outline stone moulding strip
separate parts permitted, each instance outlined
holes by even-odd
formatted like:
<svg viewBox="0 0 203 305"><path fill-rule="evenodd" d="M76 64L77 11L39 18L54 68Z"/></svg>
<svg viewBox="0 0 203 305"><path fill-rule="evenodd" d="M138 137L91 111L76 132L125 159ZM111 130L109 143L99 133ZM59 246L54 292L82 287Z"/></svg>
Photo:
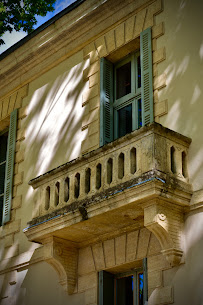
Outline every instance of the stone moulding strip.
<svg viewBox="0 0 203 305"><path fill-rule="evenodd" d="M31 265L44 261L43 255L40 255L39 257L32 259L34 258L25 259L26 253L28 252L26 252L19 255L17 261L15 257L12 257L8 259L2 260L0 263L0 275L3 274L5 274L7 272L11 272L16 270L19 271L26 269Z"/></svg>

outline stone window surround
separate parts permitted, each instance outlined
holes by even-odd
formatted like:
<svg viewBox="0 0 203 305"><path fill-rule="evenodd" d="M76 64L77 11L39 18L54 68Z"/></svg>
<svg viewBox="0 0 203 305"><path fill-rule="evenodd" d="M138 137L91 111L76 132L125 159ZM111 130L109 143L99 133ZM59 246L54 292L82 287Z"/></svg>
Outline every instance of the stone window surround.
<svg viewBox="0 0 203 305"><path fill-rule="evenodd" d="M160 36L164 34L164 24L162 23L156 25L155 20L155 15L159 14L162 10L162 2L158 0L129 17L122 22L93 41L83 49L84 59L89 58L89 65L83 72L83 80L89 83L89 88L83 95L83 101L84 113L82 125L82 130L86 131L86 137L82 143L82 154L84 154L99 147L99 103L100 99L99 92L99 81L100 59L101 57L105 57L109 60L115 62L119 60L129 53L139 49L139 39L140 33L148 27L152 27L153 72L154 110L154 117L156 122L159 122L159 118L167 113L167 100L159 101L157 92L166 86L166 75L164 74L158 76L157 69L157 64L158 64L165 59L165 48L157 49L156 45L156 41Z"/></svg>

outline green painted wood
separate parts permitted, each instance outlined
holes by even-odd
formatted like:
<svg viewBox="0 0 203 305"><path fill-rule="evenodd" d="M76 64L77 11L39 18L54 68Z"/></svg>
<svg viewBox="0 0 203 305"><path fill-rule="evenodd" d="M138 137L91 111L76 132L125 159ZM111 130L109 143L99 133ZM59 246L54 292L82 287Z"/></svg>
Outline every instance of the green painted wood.
<svg viewBox="0 0 203 305"><path fill-rule="evenodd" d="M113 141L113 64L106 59L105 58L101 58L100 65L100 146L102 146L107 143L109 143Z"/></svg>
<svg viewBox="0 0 203 305"><path fill-rule="evenodd" d="M8 138L7 150L6 165L5 180L4 191L3 212L3 218L2 223L4 224L10 221L10 214L12 197L13 177L14 171L14 167L15 147L16 140L17 120L17 109L15 109L11 114L10 118L10 122Z"/></svg>
<svg viewBox="0 0 203 305"><path fill-rule="evenodd" d="M144 277L143 286L143 301L144 305L147 304L148 300L148 278L147 263L147 258L144 258L143 261L143 279Z"/></svg>
<svg viewBox="0 0 203 305"><path fill-rule="evenodd" d="M7 142L8 136L6 131L4 134L0 135L0 226L2 225L3 207L4 187L5 177L6 160Z"/></svg>
<svg viewBox="0 0 203 305"><path fill-rule="evenodd" d="M154 121L153 110L153 84L152 63L152 45L151 32L151 28L148 28L140 34L140 42L141 64L141 82L142 104L142 124L143 126L153 122Z"/></svg>
<svg viewBox="0 0 203 305"><path fill-rule="evenodd" d="M100 271L99 274L99 305L113 305L114 303L114 275L105 271Z"/></svg>

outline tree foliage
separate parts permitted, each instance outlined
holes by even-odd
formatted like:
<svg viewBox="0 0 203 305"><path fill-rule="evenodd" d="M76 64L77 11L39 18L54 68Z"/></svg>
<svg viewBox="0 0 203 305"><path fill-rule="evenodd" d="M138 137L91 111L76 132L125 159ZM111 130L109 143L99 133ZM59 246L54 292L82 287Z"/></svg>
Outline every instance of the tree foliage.
<svg viewBox="0 0 203 305"><path fill-rule="evenodd" d="M33 26L37 23L36 17L37 15L42 16L46 16L47 12L51 12L55 10L53 6L56 0L4 0L0 2L0 45L5 43L1 37L6 31L12 32L14 28L17 32L18 31L22 30L30 34L33 30Z"/></svg>

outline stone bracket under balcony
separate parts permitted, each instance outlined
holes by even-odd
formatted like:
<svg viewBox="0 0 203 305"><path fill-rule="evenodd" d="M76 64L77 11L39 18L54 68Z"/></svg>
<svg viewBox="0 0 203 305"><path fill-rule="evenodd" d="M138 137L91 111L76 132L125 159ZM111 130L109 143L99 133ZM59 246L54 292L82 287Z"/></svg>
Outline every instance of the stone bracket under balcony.
<svg viewBox="0 0 203 305"><path fill-rule="evenodd" d="M159 199L152 200L145 204L144 205L144 226L152 232L156 236L160 243L162 248L162 252L166 257L172 267L173 266L177 265L181 262L183 251L181 248L181 232L183 224L183 214L184 210L183 207L167 202L161 198L157 198Z"/></svg>
<svg viewBox="0 0 203 305"><path fill-rule="evenodd" d="M110 238L123 232L136 230L144 226L156 235L162 247L162 252L173 266L180 263L183 253L180 239L183 222L183 216L190 203L192 191L188 176L187 163L188 150L191 140L156 123L153 123L100 148L40 176L30 181L30 185L34 188L38 199L33 209L33 219L29 221L28 226L24 231L30 241L38 242L50 247L54 250L56 244L55 239L65 240L76 249ZM58 259L61 267L62 261L55 255L45 260L54 265ZM51 244L46 242L50 238L54 239ZM64 274L69 274L64 266Z"/></svg>
<svg viewBox="0 0 203 305"><path fill-rule="evenodd" d="M44 260L50 264L54 268L58 274L59 278L59 283L63 286L64 290L68 292L68 294L73 294L75 288L77 277L76 278L77 272L78 254L78 250L75 245L75 244L63 239L57 238L52 236L43 240L44 249Z"/></svg>

